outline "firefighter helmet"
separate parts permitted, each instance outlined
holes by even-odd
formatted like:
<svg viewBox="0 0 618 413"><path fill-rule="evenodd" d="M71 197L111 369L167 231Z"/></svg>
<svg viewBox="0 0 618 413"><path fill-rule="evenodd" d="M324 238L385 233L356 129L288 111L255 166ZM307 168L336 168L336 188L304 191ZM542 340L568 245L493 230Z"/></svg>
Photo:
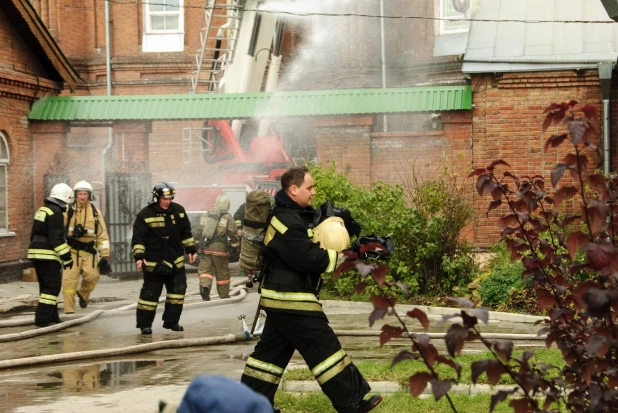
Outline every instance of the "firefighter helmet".
<svg viewBox="0 0 618 413"><path fill-rule="evenodd" d="M165 198L169 197L174 198L176 191L173 186L165 182L158 182L154 187L152 193L152 203L157 203L160 198Z"/></svg>
<svg viewBox="0 0 618 413"><path fill-rule="evenodd" d="M65 183L60 183L53 186L51 190L50 195L47 199L50 201L55 203L63 208L68 204L72 204L74 196L74 191Z"/></svg>
<svg viewBox="0 0 618 413"><path fill-rule="evenodd" d="M92 185L86 181L83 180L76 183L73 188L74 193L77 194L78 191L84 191L88 192L89 196L89 200L91 201L94 199L93 196L93 192Z"/></svg>
<svg viewBox="0 0 618 413"><path fill-rule="evenodd" d="M321 246L326 249L332 249L339 252L350 247L350 238L345 226L343 219L336 217L329 217L313 229L313 242L319 242Z"/></svg>
<svg viewBox="0 0 618 413"><path fill-rule="evenodd" d="M219 209L222 213L227 212L229 211L230 205L230 201L229 199L226 195L222 194L216 198L215 203L215 207Z"/></svg>

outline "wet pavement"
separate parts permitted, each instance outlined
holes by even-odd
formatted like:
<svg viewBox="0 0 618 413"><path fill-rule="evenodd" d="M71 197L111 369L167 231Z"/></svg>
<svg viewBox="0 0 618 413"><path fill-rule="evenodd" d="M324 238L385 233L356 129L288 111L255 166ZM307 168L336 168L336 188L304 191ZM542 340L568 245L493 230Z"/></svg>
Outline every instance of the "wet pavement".
<svg viewBox="0 0 618 413"><path fill-rule="evenodd" d="M178 403L191 379L200 374L220 374L236 379L240 378L247 357L255 346L255 341L222 345L163 350L131 356L100 359L27 368L0 370L0 411L13 412L155 412L160 399ZM99 349L107 349L181 338L213 337L239 332L242 324L238 318L239 314L246 314L248 324L252 321L259 296L253 291L242 302L211 307L187 306L180 320L186 331L177 333L162 329L161 322L162 305L158 310L152 336L141 336L135 326L135 310L125 311L113 317L100 318L83 325L72 327L59 332L30 339L0 344L0 360ZM126 281L103 279L95 291L92 304L85 310L77 311L84 314L97 310L117 308L134 302L141 286L140 280ZM342 345L354 360L389 360L402 349L409 348L409 341L394 340L380 350L378 337L341 337ZM327 302L325 308L334 329L358 329L367 330L370 305L344 302ZM36 283L12 283L0 286L0 311L4 311L0 319L24 314L33 308L27 306L29 298L22 296L37 295ZM534 333L539 328L529 324L492 321L485 331L515 333ZM0 328L0 335L29 330L35 326ZM197 280L190 279L188 294L197 292ZM296 353L290 365L304 366L302 358ZM544 342L523 342L518 344L528 347L540 346ZM199 295L188 296L187 303L201 302ZM445 325L433 327L430 331L445 332ZM379 331L383 323L379 321L370 330ZM412 321L409 325L418 331L418 323ZM480 347L468 347L472 351L481 351ZM433 340L441 346L442 340ZM441 317L434 316L432 323Z"/></svg>

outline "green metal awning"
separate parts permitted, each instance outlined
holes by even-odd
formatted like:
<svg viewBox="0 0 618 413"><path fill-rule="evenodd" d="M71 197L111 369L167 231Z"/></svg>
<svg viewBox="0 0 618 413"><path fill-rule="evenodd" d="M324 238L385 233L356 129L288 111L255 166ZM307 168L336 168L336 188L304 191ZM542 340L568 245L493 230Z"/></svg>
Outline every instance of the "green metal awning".
<svg viewBox="0 0 618 413"><path fill-rule="evenodd" d="M419 112L454 110L470 110L472 103L472 91L469 85L455 86L417 87L408 88L308 91L265 93L227 94L181 94L157 95L50 97L42 98L34 103L29 116L29 120L62 121L164 120L240 119L258 117L314 116Z"/></svg>

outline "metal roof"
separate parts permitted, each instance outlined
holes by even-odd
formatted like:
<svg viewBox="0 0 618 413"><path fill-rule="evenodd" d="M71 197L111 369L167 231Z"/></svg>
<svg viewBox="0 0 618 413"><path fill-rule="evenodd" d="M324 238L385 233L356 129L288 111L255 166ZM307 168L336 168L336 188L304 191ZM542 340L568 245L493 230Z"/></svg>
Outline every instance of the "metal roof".
<svg viewBox="0 0 618 413"><path fill-rule="evenodd" d="M67 96L42 98L34 103L29 116L29 120L94 121L129 120L174 120L237 119L257 117L308 116L419 112L472 109L471 87L467 85L453 86L421 87L383 89L332 90L293 92L231 94L142 95L120 96L75 97Z"/></svg>
<svg viewBox="0 0 618 413"><path fill-rule="evenodd" d="M472 21L462 69L463 73L490 72L528 71L595 68L599 62L616 62L618 55L618 24L594 23L584 23L580 21L611 21L600 0L479 0L473 11L472 19L493 21ZM501 22L499 20L519 20L528 22ZM572 21L575 23L558 23L554 21ZM532 23L541 20L550 22Z"/></svg>

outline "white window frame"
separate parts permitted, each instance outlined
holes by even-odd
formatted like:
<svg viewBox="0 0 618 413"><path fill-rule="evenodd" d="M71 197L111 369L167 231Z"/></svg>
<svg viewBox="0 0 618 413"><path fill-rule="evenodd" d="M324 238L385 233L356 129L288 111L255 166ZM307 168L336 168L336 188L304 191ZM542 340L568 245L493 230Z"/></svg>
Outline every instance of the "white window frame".
<svg viewBox="0 0 618 413"><path fill-rule="evenodd" d="M179 5L177 11L151 11L151 7L150 2L146 1L144 4L144 11L145 33L148 34L180 34L184 33L184 0L179 0ZM152 29L151 16L178 16L179 25L178 29L168 30L158 30ZM151 2L156 3L163 3L165 0L150 0Z"/></svg>
<svg viewBox="0 0 618 413"><path fill-rule="evenodd" d="M5 205L1 206L4 208L4 212L0 211L0 214L4 214L6 225L6 227L0 227L0 236L5 235L9 235L13 234L9 230L8 202L8 166L10 163L10 154L9 150L8 141L4 133L0 130L0 145L5 151L0 151L0 155L2 152L6 152L6 157L0 157L0 169L4 169L4 182L2 183L4 187L5 201Z"/></svg>
<svg viewBox="0 0 618 413"><path fill-rule="evenodd" d="M440 19L451 18L454 20L468 18L471 17L457 12L448 14L447 10L448 4L452 4L452 0L439 0L439 15ZM469 31L470 25L468 21L465 27L455 28L448 28L447 25L451 22L443 20L440 20L440 25L439 34L442 35L446 34L465 33ZM470 5L469 11L472 9L473 1L471 0Z"/></svg>

